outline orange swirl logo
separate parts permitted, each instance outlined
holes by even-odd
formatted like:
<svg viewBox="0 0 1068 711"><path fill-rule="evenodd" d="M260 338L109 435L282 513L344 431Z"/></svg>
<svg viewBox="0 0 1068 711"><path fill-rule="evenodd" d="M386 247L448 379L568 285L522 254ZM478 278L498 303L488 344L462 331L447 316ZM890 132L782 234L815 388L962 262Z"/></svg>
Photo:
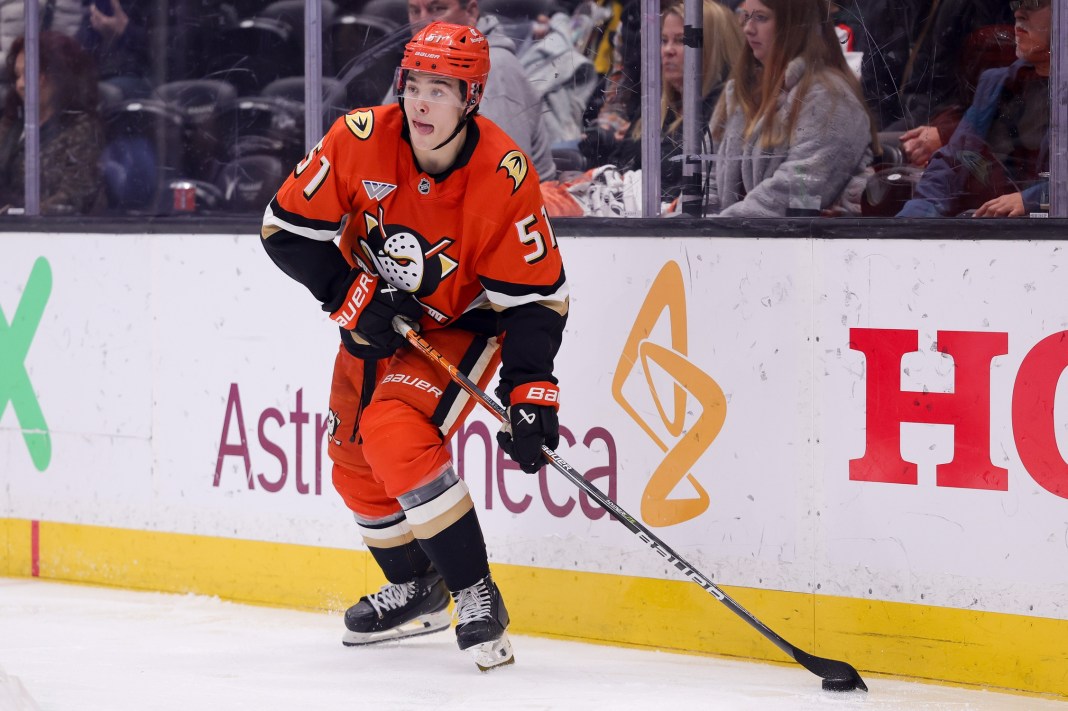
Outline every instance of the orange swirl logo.
<svg viewBox="0 0 1068 711"><path fill-rule="evenodd" d="M685 291L681 269L675 261L666 263L656 278L637 316L618 363L612 385L613 397L666 455L651 477L643 493L641 504L641 516L649 526L669 526L695 518L709 508L710 497L690 469L705 452L722 429L726 415L726 401L722 389L712 378L687 359L688 342ZM639 364L651 399L662 424L655 429L624 394L624 387ZM668 316L670 347L654 343L650 337L665 311ZM654 380L654 367L673 379L667 403ZM694 498L669 498L684 476L698 495ZM701 406L695 417L690 405L691 397ZM657 429L667 432L666 438L658 434ZM641 408L649 411L646 402Z"/></svg>

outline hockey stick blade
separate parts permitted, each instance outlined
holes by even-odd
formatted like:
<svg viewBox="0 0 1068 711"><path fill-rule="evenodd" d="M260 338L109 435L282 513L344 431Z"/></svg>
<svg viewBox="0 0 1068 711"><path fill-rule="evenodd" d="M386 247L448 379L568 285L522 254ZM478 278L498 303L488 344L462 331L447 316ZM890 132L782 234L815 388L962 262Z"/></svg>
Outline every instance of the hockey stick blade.
<svg viewBox="0 0 1068 711"><path fill-rule="evenodd" d="M593 499L623 525L689 579L721 602L797 663L823 680L823 689L835 691L869 690L855 668L846 662L819 657L806 652L785 640L715 585L712 581L687 562L669 546L599 489L584 478L553 450L543 444L542 452L549 464ZM503 406L483 391L416 332L409 322L398 316L393 319L393 328L426 357L440 366L449 374L450 378L502 422L507 421L507 411Z"/></svg>

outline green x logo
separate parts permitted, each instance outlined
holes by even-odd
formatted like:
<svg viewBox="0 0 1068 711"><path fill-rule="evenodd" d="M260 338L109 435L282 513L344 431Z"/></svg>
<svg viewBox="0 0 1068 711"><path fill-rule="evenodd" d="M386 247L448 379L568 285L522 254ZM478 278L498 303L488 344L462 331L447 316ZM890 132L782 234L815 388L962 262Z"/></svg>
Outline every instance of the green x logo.
<svg viewBox="0 0 1068 711"><path fill-rule="evenodd" d="M48 262L42 257L35 262L13 319L9 324L0 307L0 419L10 401L21 428L23 437L32 460L38 471L44 471L48 467L51 457L51 441L46 422L25 367L25 359L44 312L52 287L52 273Z"/></svg>

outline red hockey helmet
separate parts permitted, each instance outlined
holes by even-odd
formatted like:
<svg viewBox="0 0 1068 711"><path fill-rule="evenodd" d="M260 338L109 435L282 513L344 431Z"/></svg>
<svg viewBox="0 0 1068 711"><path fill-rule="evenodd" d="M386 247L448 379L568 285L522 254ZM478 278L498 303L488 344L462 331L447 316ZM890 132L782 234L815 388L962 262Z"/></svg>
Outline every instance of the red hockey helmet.
<svg viewBox="0 0 1068 711"><path fill-rule="evenodd" d="M436 21L429 24L417 33L406 45L397 80L397 94L402 94L407 72L412 70L459 79L463 85L465 107L476 108L482 97L490 69L489 44L484 35L473 27Z"/></svg>

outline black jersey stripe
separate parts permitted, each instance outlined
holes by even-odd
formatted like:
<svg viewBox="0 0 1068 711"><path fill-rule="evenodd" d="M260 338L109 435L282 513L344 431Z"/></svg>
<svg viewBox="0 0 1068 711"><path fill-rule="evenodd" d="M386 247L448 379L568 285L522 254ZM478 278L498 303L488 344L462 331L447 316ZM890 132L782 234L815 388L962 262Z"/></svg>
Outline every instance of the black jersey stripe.
<svg viewBox="0 0 1068 711"><path fill-rule="evenodd" d="M341 224L341 219L334 221L312 219L298 213L288 211L281 207L275 196L270 203L270 209L275 216L291 225L318 231L331 231L336 232Z"/></svg>
<svg viewBox="0 0 1068 711"><path fill-rule="evenodd" d="M510 296L519 297L534 294L545 296L551 296L557 293L566 281L566 276L562 266L557 280L552 285L533 285L502 281L483 276L478 277L485 290Z"/></svg>
<svg viewBox="0 0 1068 711"><path fill-rule="evenodd" d="M440 428L454 405L457 398L466 393L455 381L451 381L445 388L438 404L431 418L434 425ZM475 337L469 347L456 365L457 369L466 376L470 376L472 372L485 352L487 347L488 339L482 336Z"/></svg>

